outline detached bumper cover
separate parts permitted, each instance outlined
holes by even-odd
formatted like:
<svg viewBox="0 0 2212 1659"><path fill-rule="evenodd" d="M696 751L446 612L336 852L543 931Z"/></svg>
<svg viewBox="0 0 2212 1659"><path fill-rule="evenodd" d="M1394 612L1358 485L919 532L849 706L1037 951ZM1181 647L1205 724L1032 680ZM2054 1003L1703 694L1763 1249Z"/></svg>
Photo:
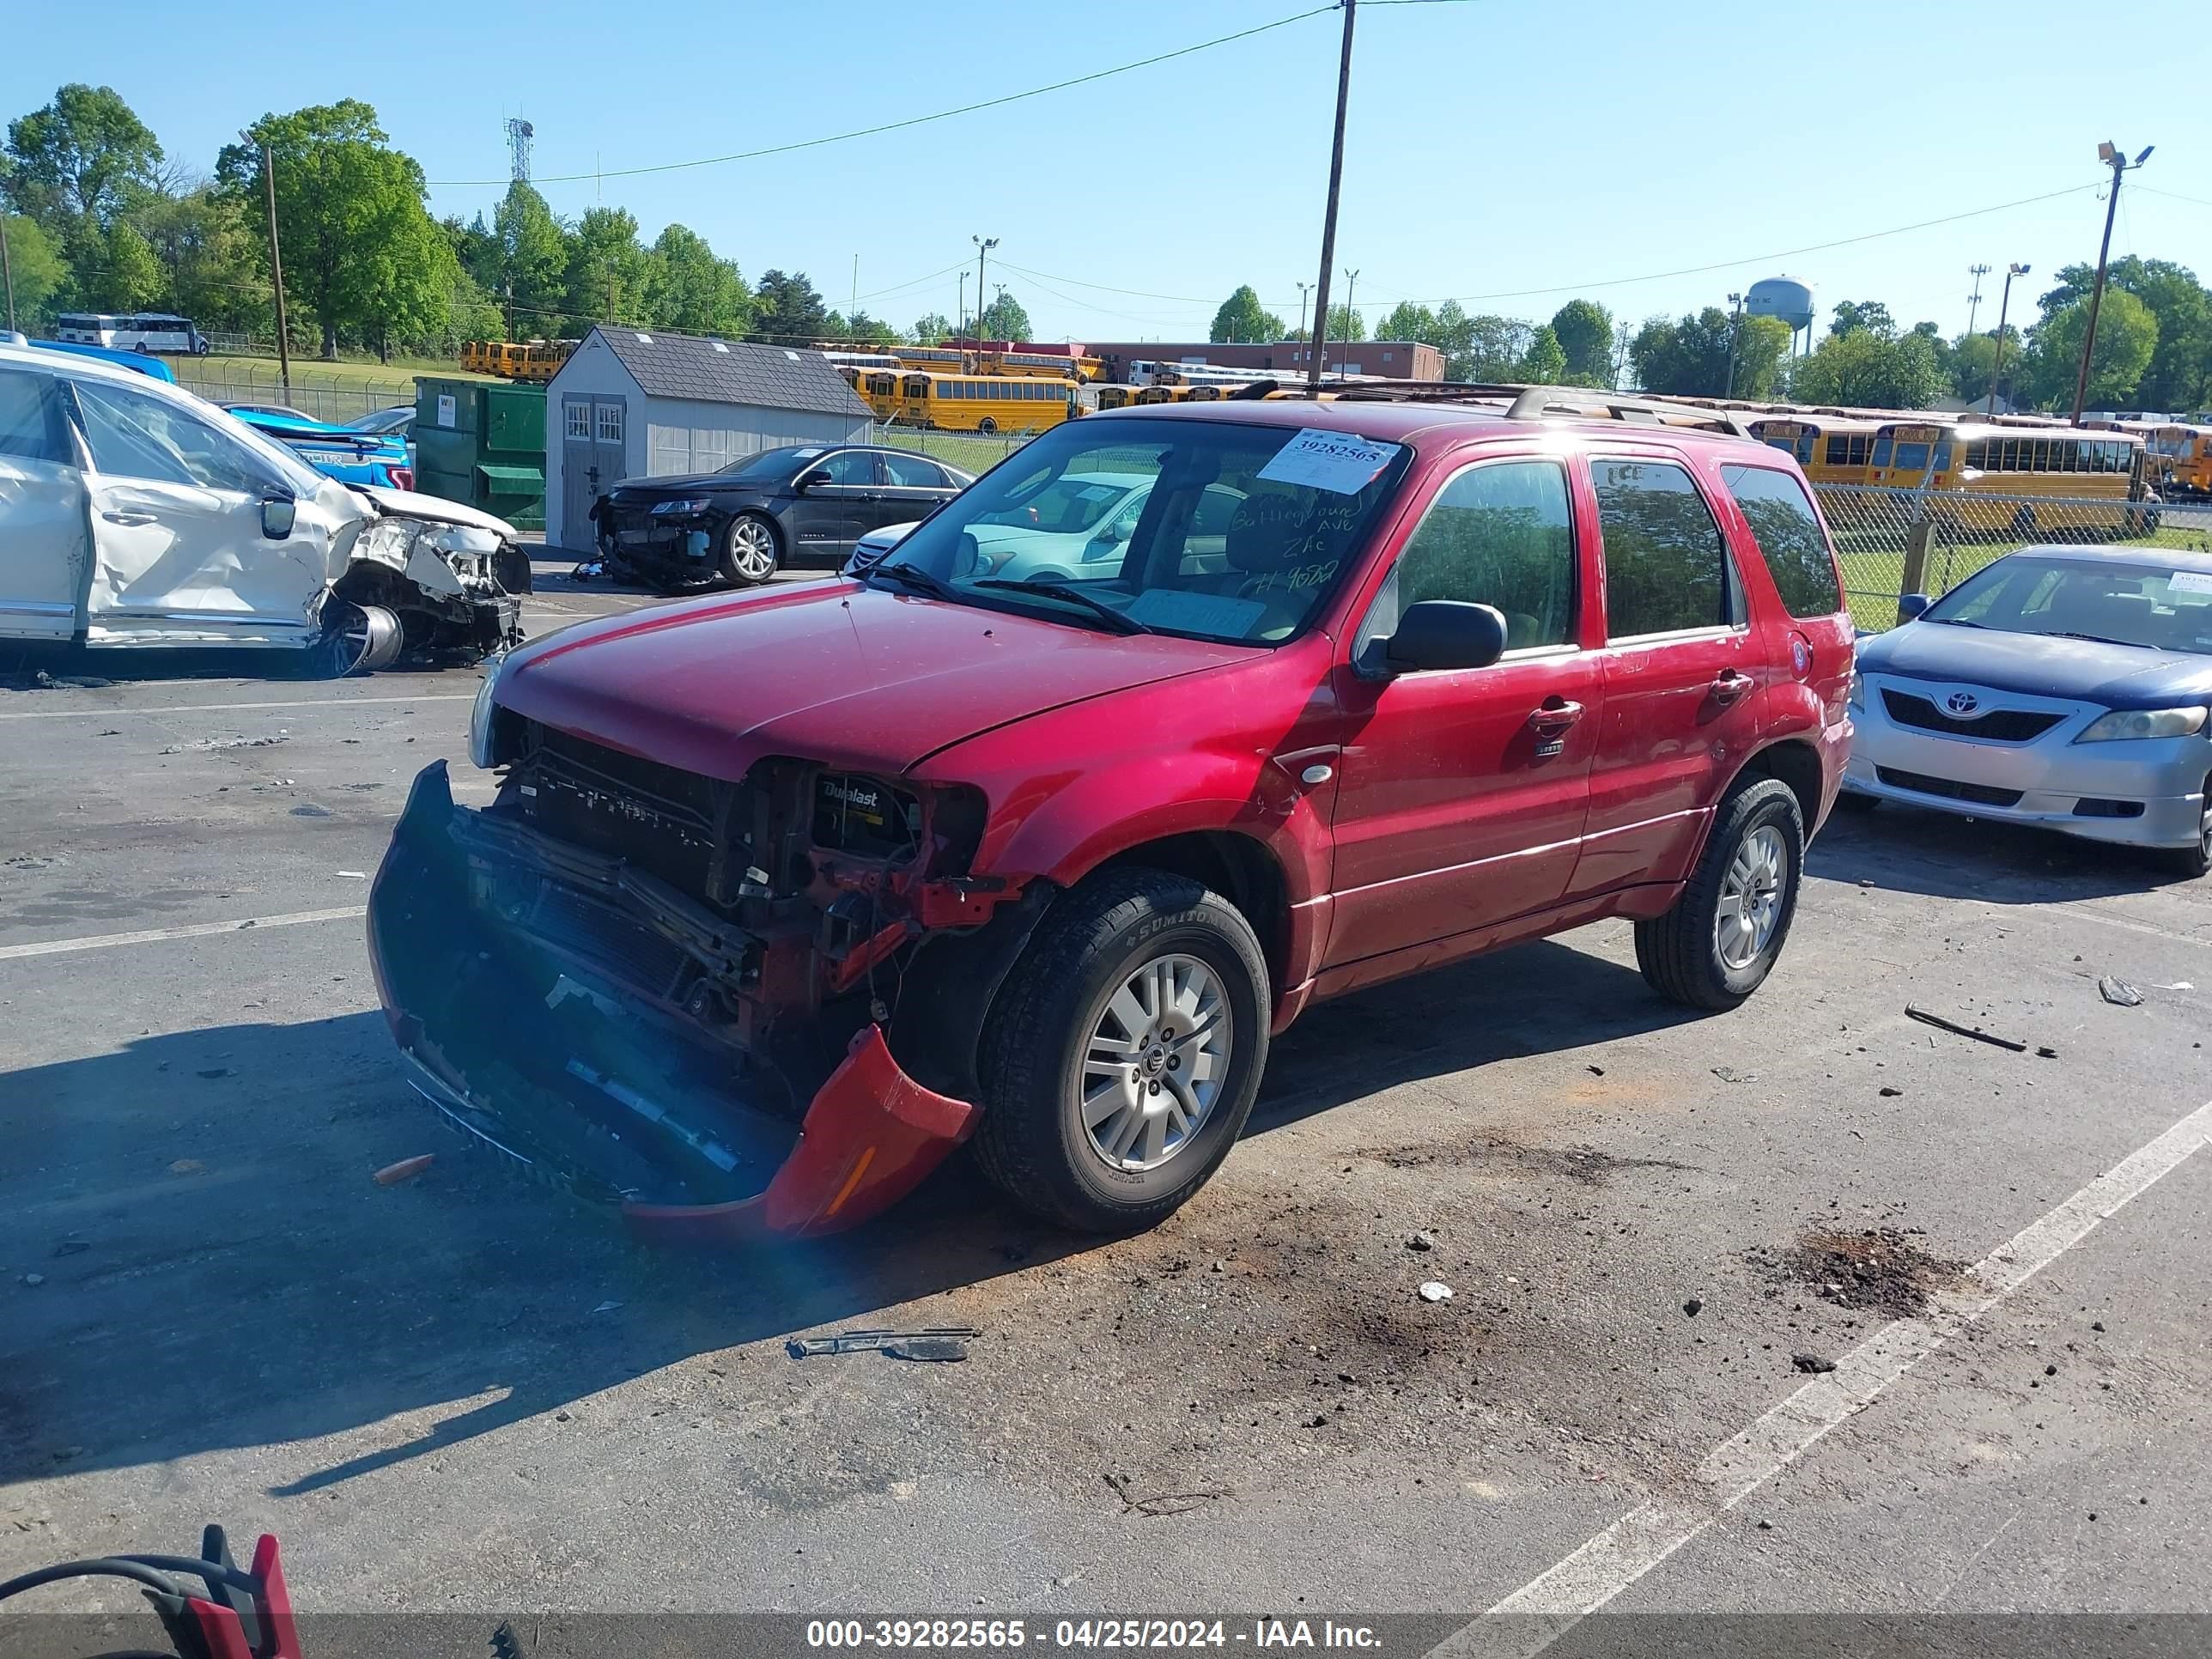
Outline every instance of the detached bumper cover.
<svg viewBox="0 0 2212 1659"><path fill-rule="evenodd" d="M442 761L419 775L370 896L368 936L380 996L410 1084L459 1128L525 1174L617 1210L638 1233L675 1243L830 1233L873 1218L910 1192L975 1127L975 1107L920 1086L901 1070L878 1027L866 1026L799 1113L787 1083L635 984L625 969L661 969L684 948L642 911L625 915L617 891L592 881L586 860L533 865L526 839L490 831L482 815L454 805Z"/></svg>

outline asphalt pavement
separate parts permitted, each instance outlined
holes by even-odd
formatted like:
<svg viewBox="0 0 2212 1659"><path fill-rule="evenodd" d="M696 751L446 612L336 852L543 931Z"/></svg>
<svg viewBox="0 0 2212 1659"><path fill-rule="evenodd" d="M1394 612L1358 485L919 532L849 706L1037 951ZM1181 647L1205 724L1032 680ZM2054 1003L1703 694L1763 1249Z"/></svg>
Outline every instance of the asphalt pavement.
<svg viewBox="0 0 2212 1659"><path fill-rule="evenodd" d="M2208 1292L2212 884L2179 884L2130 854L1911 811L1838 820L1817 842L1794 935L1776 976L1740 1012L1693 1018L1644 989L1625 925L1603 925L1316 1008L1278 1043L1251 1129L1211 1186L1159 1231L1105 1245L1034 1226L957 1162L899 1211L848 1237L719 1255L661 1253L467 1159L399 1079L366 963L358 908L414 773L446 757L465 801L490 795L464 757L474 669L316 683L73 664L78 683L0 692L0 1576L72 1554L189 1547L205 1521L281 1534L302 1607L1119 1612L1532 1609L2212 1613ZM961 1323L981 1330L963 1364L786 1353L795 1334ZM531 632L647 600L544 566ZM1908 1004L2025 1048L2000 1047L1911 1019ZM93 1584L61 1605L125 1607L129 1587ZM372 1173L428 1151L428 1173L386 1188ZM2101 976L2140 988L2139 1006L2106 1001Z"/></svg>

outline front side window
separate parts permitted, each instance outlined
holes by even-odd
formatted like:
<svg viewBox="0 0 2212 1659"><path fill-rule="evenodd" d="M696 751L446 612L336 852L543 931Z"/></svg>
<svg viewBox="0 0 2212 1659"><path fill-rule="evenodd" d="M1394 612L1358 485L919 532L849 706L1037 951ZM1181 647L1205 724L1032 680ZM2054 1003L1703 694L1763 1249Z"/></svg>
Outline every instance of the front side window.
<svg viewBox="0 0 2212 1659"><path fill-rule="evenodd" d="M1591 465L1604 551L1609 636L1614 640L1731 625L1735 616L1727 556L1721 532L1686 468L1674 463L1645 460L1594 460Z"/></svg>
<svg viewBox="0 0 2212 1659"><path fill-rule="evenodd" d="M1762 558L1787 611L1796 618L1832 616L1844 608L1829 545L1807 494L1791 476L1769 468L1732 465L1722 468L1723 477L1750 526Z"/></svg>
<svg viewBox="0 0 2212 1659"><path fill-rule="evenodd" d="M1472 467L1452 478L1432 502L1400 554L1395 568L1362 627L1357 649L1362 653L1394 633L1404 608L1424 600L1452 600L1491 605L1505 616L1508 651L1571 644L1576 632L1576 560L1570 500L1565 472L1556 462L1497 462Z"/></svg>
<svg viewBox="0 0 2212 1659"><path fill-rule="evenodd" d="M866 450L841 452L817 464L816 470L827 472L829 483L840 486L866 486L875 483L875 456Z"/></svg>
<svg viewBox="0 0 2212 1659"><path fill-rule="evenodd" d="M75 389L95 472L109 477L131 478L248 494L257 483L243 453L216 431L167 401L102 383L76 381Z"/></svg>
<svg viewBox="0 0 2212 1659"><path fill-rule="evenodd" d="M1054 426L925 521L867 580L892 588L902 567L921 573L908 585L934 598L1026 613L1076 627L1148 631L1262 646L1287 641L1304 628L1357 565L1378 514L1410 465L1411 451L1400 444L1277 424L1121 417Z"/></svg>

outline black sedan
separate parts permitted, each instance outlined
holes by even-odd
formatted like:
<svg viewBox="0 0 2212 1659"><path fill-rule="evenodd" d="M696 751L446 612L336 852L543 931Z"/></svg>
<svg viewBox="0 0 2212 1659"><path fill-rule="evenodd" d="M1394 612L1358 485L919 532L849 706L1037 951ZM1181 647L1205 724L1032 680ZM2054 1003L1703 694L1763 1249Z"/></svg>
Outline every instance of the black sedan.
<svg viewBox="0 0 2212 1659"><path fill-rule="evenodd" d="M622 480L598 498L592 510L599 548L611 574L633 575L659 589L671 590L714 579L746 586L767 580L782 564L803 562L835 566L850 554L860 537L880 526L920 519L973 483L972 476L912 451L868 446L790 446L764 450L716 473Z"/></svg>

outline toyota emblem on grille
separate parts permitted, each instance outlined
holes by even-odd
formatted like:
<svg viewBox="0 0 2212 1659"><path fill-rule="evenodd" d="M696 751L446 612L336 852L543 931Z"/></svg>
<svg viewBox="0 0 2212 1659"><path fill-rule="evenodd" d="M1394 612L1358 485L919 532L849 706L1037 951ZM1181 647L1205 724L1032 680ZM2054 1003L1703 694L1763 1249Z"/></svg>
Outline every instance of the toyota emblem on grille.
<svg viewBox="0 0 2212 1659"><path fill-rule="evenodd" d="M1969 692L1959 691L1950 694L1946 699L1946 708L1952 715L1963 717L1975 714L1980 708L1979 700Z"/></svg>

